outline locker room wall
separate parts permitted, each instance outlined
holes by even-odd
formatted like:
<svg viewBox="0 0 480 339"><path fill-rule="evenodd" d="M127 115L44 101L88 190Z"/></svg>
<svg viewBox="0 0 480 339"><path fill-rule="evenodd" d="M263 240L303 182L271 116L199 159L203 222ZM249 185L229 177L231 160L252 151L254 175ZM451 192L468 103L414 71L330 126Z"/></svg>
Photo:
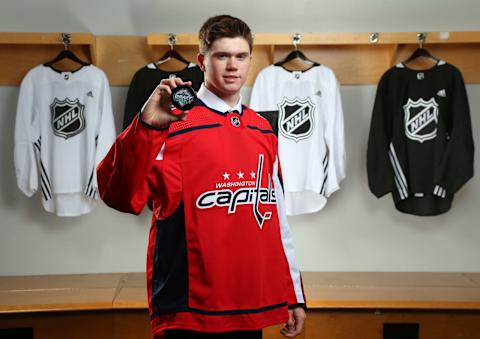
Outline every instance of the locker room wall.
<svg viewBox="0 0 480 339"><path fill-rule="evenodd" d="M302 270L319 271L461 271L480 272L480 207L480 180L477 175L456 195L451 212L435 217L416 217L396 212L389 196L378 200L369 192L366 181L365 158L370 118L376 87L372 86L341 86L344 109L347 152L347 176L340 191L334 194L324 210L314 214L289 218L294 236L298 263ZM145 35L150 32L195 32L206 18L214 14L228 13L241 17L257 32L386 31L445 31L480 30L480 5L475 1L464 0L452 2L447 0L403 1L382 0L356 1L296 1L276 0L227 2L216 0L203 2L180 0L170 2L139 0L107 0L100 2L91 0L75 1L45 0L41 1L1 0L0 5L0 31L59 32L89 31L94 34ZM144 271L147 236L150 219L149 212L138 217L117 212L102 204L91 214L76 218L60 218L43 211L38 194L32 198L26 197L17 189L13 165L13 133L18 87L0 86L0 275L20 275ZM480 85L467 85L476 144L480 141ZM127 87L112 87L113 106L118 131L122 121ZM250 88L244 88L244 102L248 103ZM475 161L476 170L479 164L478 155Z"/></svg>

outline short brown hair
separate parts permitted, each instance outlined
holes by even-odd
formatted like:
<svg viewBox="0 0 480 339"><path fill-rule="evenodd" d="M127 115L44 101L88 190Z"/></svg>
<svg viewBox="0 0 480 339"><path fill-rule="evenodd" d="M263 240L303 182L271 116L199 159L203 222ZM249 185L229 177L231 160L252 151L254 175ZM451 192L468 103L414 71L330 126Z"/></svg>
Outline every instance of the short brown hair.
<svg viewBox="0 0 480 339"><path fill-rule="evenodd" d="M201 54L204 54L208 52L215 40L226 37L229 38L243 37L249 44L250 51L252 51L253 41L251 30L245 22L238 18L227 15L219 15L210 18L203 24L199 32L199 49Z"/></svg>

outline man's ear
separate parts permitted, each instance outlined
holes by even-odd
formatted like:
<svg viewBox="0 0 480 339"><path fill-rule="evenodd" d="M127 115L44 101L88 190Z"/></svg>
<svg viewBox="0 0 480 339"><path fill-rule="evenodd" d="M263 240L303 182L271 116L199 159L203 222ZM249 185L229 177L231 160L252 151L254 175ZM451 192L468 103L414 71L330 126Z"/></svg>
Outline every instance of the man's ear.
<svg viewBox="0 0 480 339"><path fill-rule="evenodd" d="M199 53L197 55L197 63L203 72L205 72L205 67L204 62L205 56L203 54Z"/></svg>

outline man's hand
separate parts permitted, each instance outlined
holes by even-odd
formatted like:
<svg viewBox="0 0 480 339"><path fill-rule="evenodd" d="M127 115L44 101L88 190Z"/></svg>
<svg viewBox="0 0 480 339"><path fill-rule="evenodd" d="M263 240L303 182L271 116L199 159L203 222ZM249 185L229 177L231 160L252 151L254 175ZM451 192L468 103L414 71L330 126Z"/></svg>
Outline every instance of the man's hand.
<svg viewBox="0 0 480 339"><path fill-rule="evenodd" d="M173 88L182 85L192 85L190 81L185 82L180 78L170 78L161 80L160 84L154 90L144 106L141 113L142 120L151 126L163 128L168 127L170 123L174 121L185 120L188 111L183 112L180 114L174 114L172 110L171 94Z"/></svg>
<svg viewBox="0 0 480 339"><path fill-rule="evenodd" d="M285 325L280 331L282 335L288 338L292 338L298 335L302 332L303 326L306 316L305 310L301 307L298 307L288 311L289 315L289 319Z"/></svg>

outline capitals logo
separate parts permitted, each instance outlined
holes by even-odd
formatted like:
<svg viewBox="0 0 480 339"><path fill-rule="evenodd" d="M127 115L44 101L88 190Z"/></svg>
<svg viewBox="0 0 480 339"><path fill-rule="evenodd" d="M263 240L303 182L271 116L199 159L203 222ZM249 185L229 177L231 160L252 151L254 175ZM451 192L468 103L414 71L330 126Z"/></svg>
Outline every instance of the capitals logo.
<svg viewBox="0 0 480 339"><path fill-rule="evenodd" d="M278 106L280 114L278 126L281 133L284 137L295 140L297 142L302 139L308 138L312 133L314 124L313 117L313 113L315 109L315 106L309 98L302 100L297 97L291 101L284 97L283 101Z"/></svg>
<svg viewBox="0 0 480 339"><path fill-rule="evenodd" d="M430 100L426 101L421 98L415 101L409 98L407 102L403 107L404 108L405 130L406 135L409 139L419 141L420 143L435 138L437 134L438 117L439 113L438 105L433 96Z"/></svg>
<svg viewBox="0 0 480 339"><path fill-rule="evenodd" d="M206 209L216 207L228 207L228 214L232 214L236 212L237 206L242 205L252 205L252 212L260 229L262 229L265 222L271 218L273 212L267 212L261 213L259 208L260 204L276 204L275 192L272 183L272 179L270 174L268 174L268 187L261 187L261 183L264 160L264 154L259 154L258 159L257 172L250 172L250 177L256 180L249 180L238 182L230 182L221 184L217 184L217 190L213 190L202 193L197 199L196 204L197 208L202 209ZM243 187L233 191L227 187ZM238 174L239 178L243 178L244 174L240 172ZM224 178L230 177L226 172Z"/></svg>
<svg viewBox="0 0 480 339"><path fill-rule="evenodd" d="M60 101L59 99L55 98L53 102L50 106L52 126L54 134L60 137L67 139L83 131L85 127L85 121L84 112L85 106L80 103L79 99L73 100L67 99Z"/></svg>

